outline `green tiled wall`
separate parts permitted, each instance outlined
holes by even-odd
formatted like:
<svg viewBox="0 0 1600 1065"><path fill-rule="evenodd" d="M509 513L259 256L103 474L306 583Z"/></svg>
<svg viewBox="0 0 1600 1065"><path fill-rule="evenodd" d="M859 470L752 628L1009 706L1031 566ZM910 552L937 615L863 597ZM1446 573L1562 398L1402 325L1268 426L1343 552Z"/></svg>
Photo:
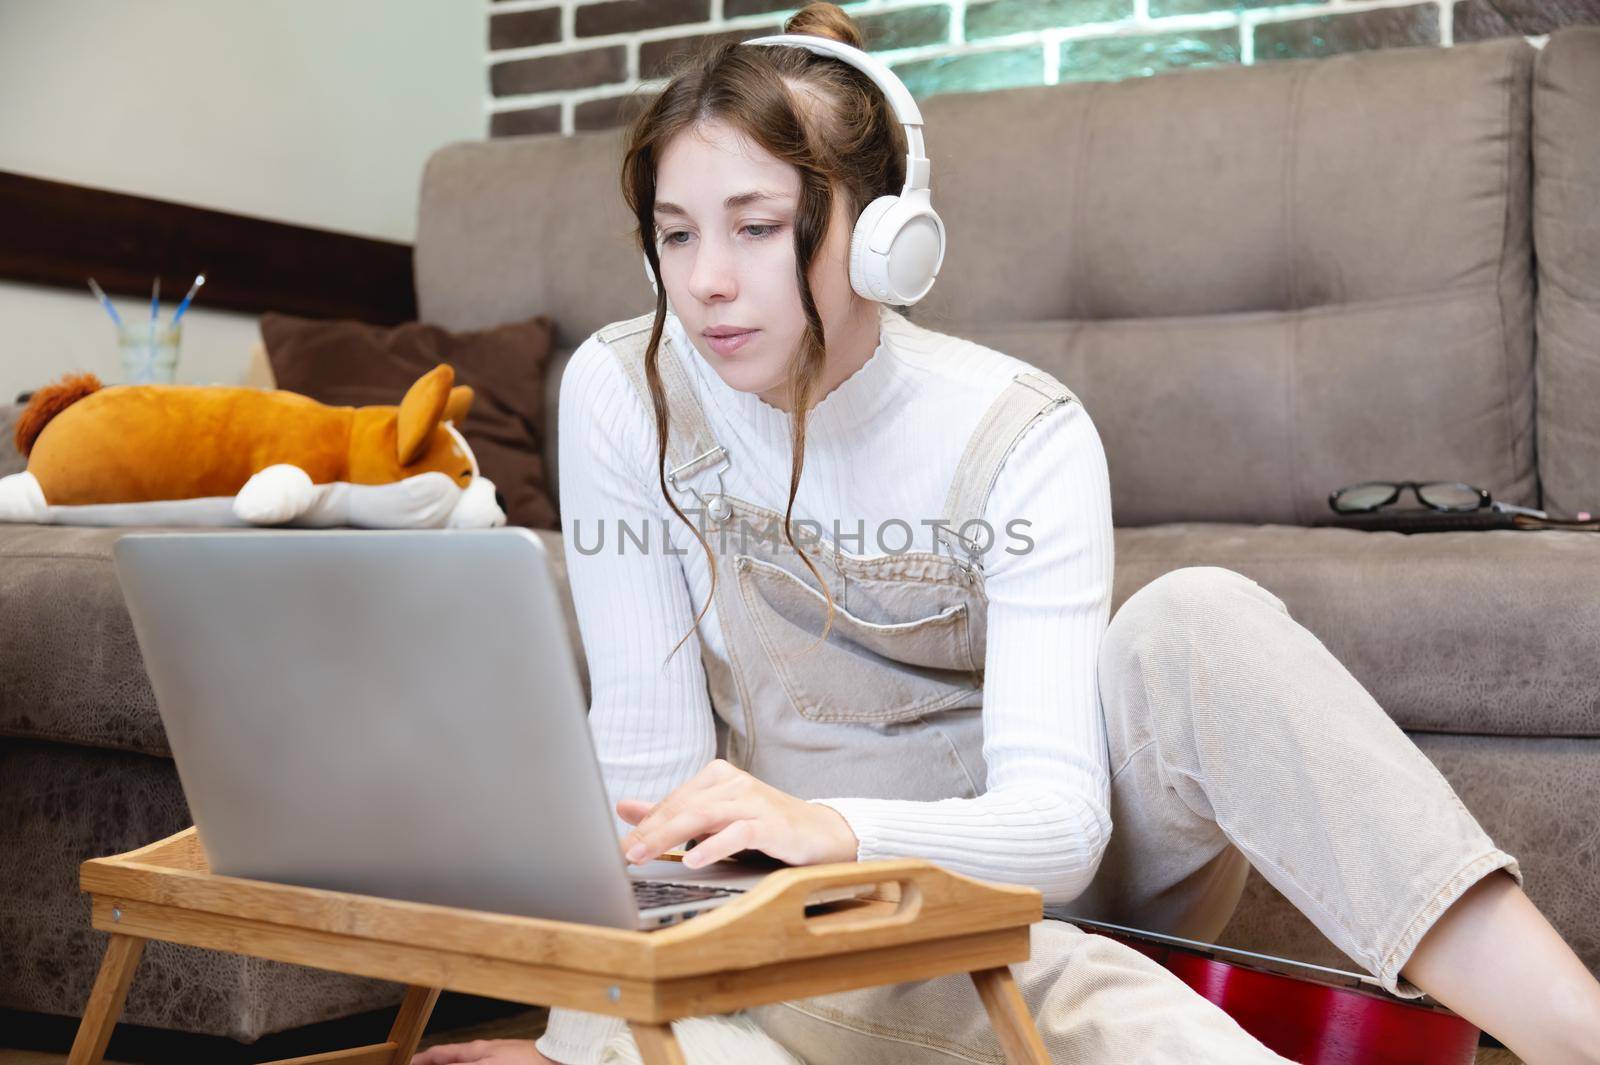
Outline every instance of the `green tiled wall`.
<svg viewBox="0 0 1600 1065"><path fill-rule="evenodd" d="M948 40L951 11L950 5L938 4L897 10L876 14L862 14L854 16L866 39L868 50L873 52L944 43Z"/></svg>
<svg viewBox="0 0 1600 1065"><path fill-rule="evenodd" d="M1131 19L1134 14L1133 0L985 0L981 2L967 4L964 21L964 35L969 41L1015 33Z"/></svg>
<svg viewBox="0 0 1600 1065"><path fill-rule="evenodd" d="M961 54L894 65L893 69L914 96L921 97L938 92L963 92L1041 84L1044 79L1044 53L1042 48L1036 47Z"/></svg>
<svg viewBox="0 0 1600 1065"><path fill-rule="evenodd" d="M1118 80L1125 77L1150 75L1163 70L1220 63L1236 63L1240 61L1239 33L1232 28L1141 36L1113 36L1064 41L1061 46L1059 80L1090 81Z"/></svg>
<svg viewBox="0 0 1600 1065"><path fill-rule="evenodd" d="M1218 12L1237 12L1268 7L1306 6L1327 6L1328 0L1292 0L1148 0L1149 14L1151 18Z"/></svg>
<svg viewBox="0 0 1600 1065"><path fill-rule="evenodd" d="M1267 24L1256 27L1255 60L1319 57L1337 53L1409 45L1439 43L1439 8L1432 2L1403 7L1375 9Z"/></svg>

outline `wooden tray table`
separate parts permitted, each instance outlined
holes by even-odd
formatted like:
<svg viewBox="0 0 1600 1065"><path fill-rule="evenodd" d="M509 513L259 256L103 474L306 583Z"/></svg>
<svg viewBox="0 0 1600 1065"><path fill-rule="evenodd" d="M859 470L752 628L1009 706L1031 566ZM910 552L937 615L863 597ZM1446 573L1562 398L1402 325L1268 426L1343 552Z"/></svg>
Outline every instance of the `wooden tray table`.
<svg viewBox="0 0 1600 1065"><path fill-rule="evenodd" d="M626 1018L646 1063L684 1065L670 1021L857 988L969 972L1010 1064L1048 1065L1049 1059L1008 967L1029 957L1029 926L1042 919L1042 896L1034 889L976 881L916 859L780 868L744 896L687 921L655 932L629 931L212 875L193 827L147 847L81 864L81 888L92 895L92 924L112 935L69 1057L69 1065L99 1065L147 940L155 939L410 984L386 1042L275 1062L271 1065L409 1065L440 992L445 989L529 1004L564 1007ZM812 891L844 885L876 885L868 895L814 907L805 905Z"/></svg>

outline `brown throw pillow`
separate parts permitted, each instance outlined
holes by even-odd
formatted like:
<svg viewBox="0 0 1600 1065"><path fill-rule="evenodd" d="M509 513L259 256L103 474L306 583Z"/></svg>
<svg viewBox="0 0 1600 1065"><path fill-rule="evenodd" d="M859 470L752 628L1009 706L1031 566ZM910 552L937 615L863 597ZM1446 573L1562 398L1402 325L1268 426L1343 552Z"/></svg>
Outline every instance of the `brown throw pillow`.
<svg viewBox="0 0 1600 1065"><path fill-rule="evenodd" d="M509 524L548 529L559 528L541 444L546 370L552 353L554 325L545 315L483 331L456 333L418 321L387 328L349 320L314 320L270 312L261 317L260 328L277 387L337 406L396 405L417 378L443 361L453 366L456 383L472 387L475 397L464 425L458 426L475 452L481 472L498 488Z"/></svg>

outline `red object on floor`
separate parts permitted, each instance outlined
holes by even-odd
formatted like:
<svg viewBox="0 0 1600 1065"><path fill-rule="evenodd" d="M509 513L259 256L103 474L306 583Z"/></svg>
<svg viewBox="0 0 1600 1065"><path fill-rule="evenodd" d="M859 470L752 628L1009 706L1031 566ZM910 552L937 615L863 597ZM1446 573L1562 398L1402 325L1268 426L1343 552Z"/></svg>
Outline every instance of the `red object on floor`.
<svg viewBox="0 0 1600 1065"><path fill-rule="evenodd" d="M1400 998L1382 990L1344 986L1315 975L1318 970L1281 959L1261 959L1262 963L1278 962L1308 976L1276 972L1240 953L1202 944L1178 945L1170 938L1068 918L1086 931L1108 936L1152 958L1209 1001L1219 1006L1247 1031L1272 1050L1303 1065L1474 1065L1480 1032L1476 1026L1443 1007Z"/></svg>

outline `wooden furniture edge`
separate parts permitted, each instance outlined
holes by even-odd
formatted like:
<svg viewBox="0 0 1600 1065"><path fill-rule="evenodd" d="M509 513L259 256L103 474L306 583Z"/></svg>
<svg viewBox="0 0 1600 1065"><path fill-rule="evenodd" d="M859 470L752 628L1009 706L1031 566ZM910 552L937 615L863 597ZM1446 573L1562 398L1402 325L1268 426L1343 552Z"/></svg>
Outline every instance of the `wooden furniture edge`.
<svg viewBox="0 0 1600 1065"><path fill-rule="evenodd" d="M680 926L656 932L639 932L474 911L212 875L193 827L137 850L82 863L79 881L91 895L93 926L112 935L70 1055L68 1065L94 1065L101 1060L146 941L154 939L409 983L408 991L386 1042L273 1062L268 1065L407 1065L442 988L606 1014L628 1020L647 1065L684 1065L670 1023L678 1019L857 988L968 973L1012 1065L1047 1065L1049 1059L1008 966L1029 958L1031 925L1042 917L1042 896L1035 890L972 880L922 861L902 860L782 869L745 896ZM874 892L806 914L806 898L819 887L874 884ZM413 943L401 936L417 934L432 942Z"/></svg>
<svg viewBox="0 0 1600 1065"><path fill-rule="evenodd" d="M752 969L653 979L632 973L583 971L435 947L383 942L219 914L193 912L139 901L96 898L93 909L93 926L118 938L161 941L258 957L270 960L525 1003L576 1009L636 1021L659 1022L866 986L932 978L1019 963L1029 957L1029 929L1025 926L843 952L830 956L777 960Z"/></svg>
<svg viewBox="0 0 1600 1065"><path fill-rule="evenodd" d="M94 275L107 293L148 301L152 276L163 278L163 292L182 293L196 274L205 271L208 281L196 301L199 307L256 314L271 311L322 319L350 318L387 326L417 318L412 244L259 217L0 169L0 217L6 220L6 240L0 243L0 279L67 288L90 299L84 278Z"/></svg>
<svg viewBox="0 0 1600 1065"><path fill-rule="evenodd" d="M166 911L187 911L339 936L373 945L428 949L481 958L607 976L625 973L649 981L759 968L772 964L1026 926L1042 919L1042 896L1035 889L977 881L913 858L779 869L745 896L680 925L654 932L631 931L221 876L209 873L193 827L137 850L82 863L79 884L99 902L152 904ZM817 915L805 914L806 898L821 888L855 884L890 884L897 888ZM96 905L97 927L119 932L116 921L98 922L102 908Z"/></svg>

